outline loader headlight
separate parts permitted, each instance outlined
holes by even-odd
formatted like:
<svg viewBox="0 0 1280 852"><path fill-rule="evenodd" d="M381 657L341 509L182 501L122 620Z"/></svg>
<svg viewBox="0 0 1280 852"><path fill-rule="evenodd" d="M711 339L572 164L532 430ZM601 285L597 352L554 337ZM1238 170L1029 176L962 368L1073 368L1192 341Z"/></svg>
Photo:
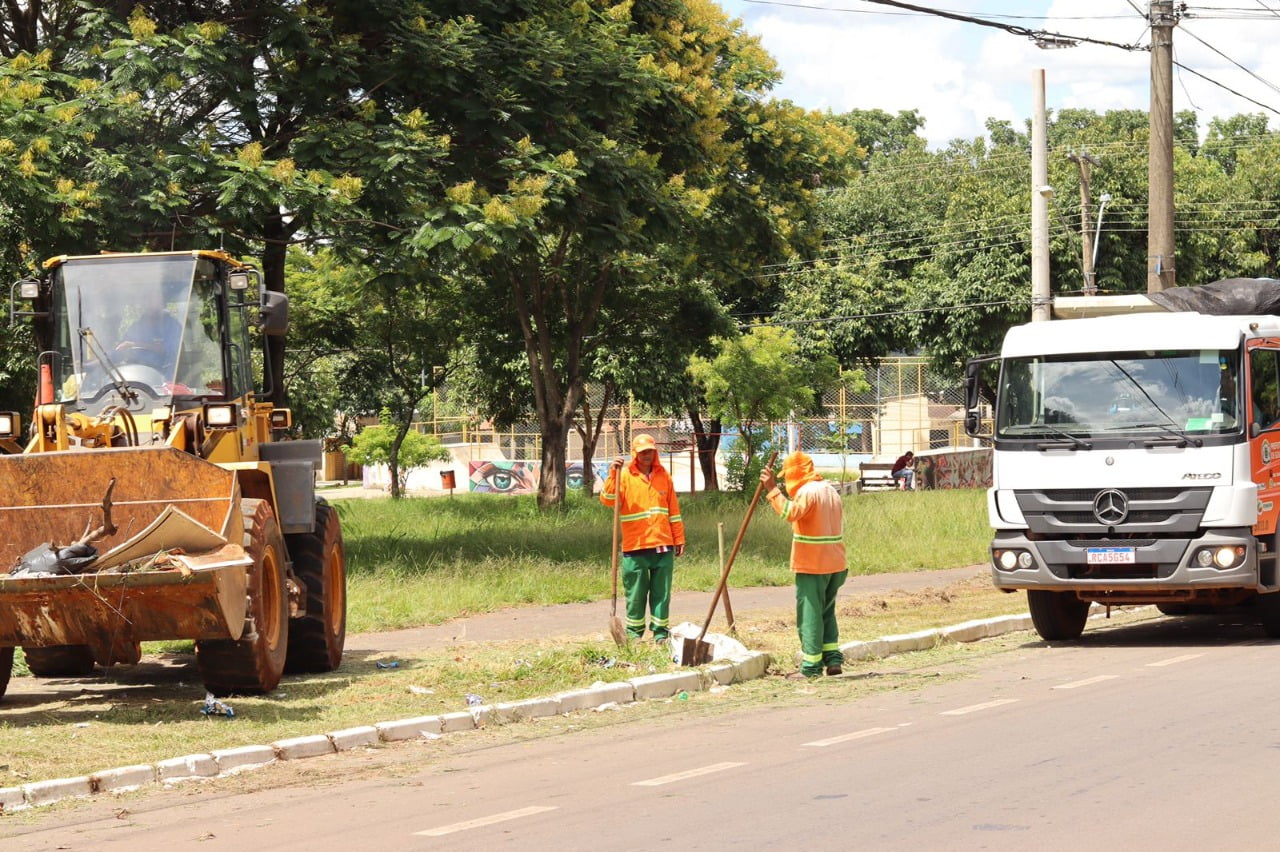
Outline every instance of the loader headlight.
<svg viewBox="0 0 1280 852"><path fill-rule="evenodd" d="M285 430L291 428L292 424L291 410L286 408L276 408L271 411L270 416L270 425L272 429Z"/></svg>
<svg viewBox="0 0 1280 852"><path fill-rule="evenodd" d="M27 300L34 300L39 297L40 289L40 282L37 280L25 280L19 283L19 292L20 298Z"/></svg>
<svg viewBox="0 0 1280 852"><path fill-rule="evenodd" d="M172 407L168 406L154 408L151 414L151 420L156 423L164 423L172 420Z"/></svg>
<svg viewBox="0 0 1280 852"><path fill-rule="evenodd" d="M212 428L227 428L236 426L236 406L232 404L206 404L203 411L205 424Z"/></svg>
<svg viewBox="0 0 1280 852"><path fill-rule="evenodd" d="M17 437L20 431L20 415L14 412L0 412L0 438L12 438Z"/></svg>

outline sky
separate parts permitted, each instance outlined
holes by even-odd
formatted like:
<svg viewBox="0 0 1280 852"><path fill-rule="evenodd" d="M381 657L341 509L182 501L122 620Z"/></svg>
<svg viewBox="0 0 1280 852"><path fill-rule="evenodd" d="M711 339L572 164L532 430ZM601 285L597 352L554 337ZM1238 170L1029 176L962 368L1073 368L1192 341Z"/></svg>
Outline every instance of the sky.
<svg viewBox="0 0 1280 852"><path fill-rule="evenodd" d="M988 118L1007 120L1022 130L1031 114L1033 70L1044 69L1047 108L1084 108L1098 111L1149 108L1150 52L1083 43L1068 49L1042 50L1027 36L860 0L718 0L720 6L760 40L785 77L772 94L809 108L842 111L852 109L917 110L926 121L922 132L932 149L943 147L952 139L981 136ZM1280 40L1280 0L1213 0L1188 4L1173 33L1174 60L1192 70L1174 69L1174 109L1196 111L1202 135L1212 117L1265 113L1272 129L1280 127L1280 51L1266 48ZM910 0L914 4L1023 28L1143 47L1150 45L1146 0L943 0ZM1193 72L1235 90L1234 94Z"/></svg>

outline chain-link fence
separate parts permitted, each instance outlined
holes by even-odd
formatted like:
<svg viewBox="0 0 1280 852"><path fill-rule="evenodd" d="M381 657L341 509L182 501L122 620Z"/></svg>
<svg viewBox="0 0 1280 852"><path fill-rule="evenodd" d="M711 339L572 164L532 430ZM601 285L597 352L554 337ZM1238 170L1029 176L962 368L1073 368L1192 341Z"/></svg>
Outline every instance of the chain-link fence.
<svg viewBox="0 0 1280 852"><path fill-rule="evenodd" d="M909 450L918 453L932 449L972 446L972 441L964 435L964 396L961 384L941 379L928 370L925 359L908 357L887 360L859 372L865 382L847 379L823 394L821 416L800 417L775 425L771 445L785 451L800 449L829 462L833 456L855 463L869 459L892 459ZM438 436L460 462L500 459L510 461L535 462L541 459L541 433L534 417L502 429L474 413L460 413L450 399L447 385L434 393L421 412L425 417L414 425L420 431ZM643 432L653 435L666 456L693 452L695 445L692 424L684 417L661 417L629 402L613 405L603 420L593 459L606 460L627 453L632 435ZM576 429L569 437L566 457L571 463L584 461L583 443ZM740 435L730 430L721 436L721 455L732 453ZM592 412L598 409L599 398L589 394Z"/></svg>

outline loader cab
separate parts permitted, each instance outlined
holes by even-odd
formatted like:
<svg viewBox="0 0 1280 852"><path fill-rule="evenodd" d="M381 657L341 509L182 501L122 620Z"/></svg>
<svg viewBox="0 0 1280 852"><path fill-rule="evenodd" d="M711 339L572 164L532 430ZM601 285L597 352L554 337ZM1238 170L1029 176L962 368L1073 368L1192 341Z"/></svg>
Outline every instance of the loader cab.
<svg viewBox="0 0 1280 852"><path fill-rule="evenodd" d="M236 400L253 390L248 309L258 304L248 296L257 272L218 252L187 252L183 253L125 254L56 258L48 262L48 310L36 325L45 363L52 378L52 401L92 417L115 407L136 413L164 406L190 408L207 402Z"/></svg>

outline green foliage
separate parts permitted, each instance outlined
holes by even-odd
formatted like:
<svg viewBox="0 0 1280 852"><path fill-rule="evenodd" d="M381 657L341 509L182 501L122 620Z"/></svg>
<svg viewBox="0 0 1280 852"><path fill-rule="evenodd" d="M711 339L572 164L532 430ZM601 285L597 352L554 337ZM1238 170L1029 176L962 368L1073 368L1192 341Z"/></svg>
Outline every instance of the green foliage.
<svg viewBox="0 0 1280 852"><path fill-rule="evenodd" d="M753 459L759 448L760 430L787 417L790 413L813 410L818 397L814 388L826 387L837 375L837 362L829 355L805 356L797 349L794 332L766 326L753 326L746 335L716 340L719 350L713 359L694 357L690 363L689 372L703 390L708 410L729 425L739 427L745 459Z"/></svg>
<svg viewBox="0 0 1280 852"><path fill-rule="evenodd" d="M397 457L402 479L411 470L434 462L451 460L451 455L434 435L428 435L412 430L405 432L398 445L396 443L399 431L398 425L392 422L389 415L384 415L383 422L378 425L366 427L356 434L346 455L349 460L358 465L392 464L394 451L399 453Z"/></svg>

